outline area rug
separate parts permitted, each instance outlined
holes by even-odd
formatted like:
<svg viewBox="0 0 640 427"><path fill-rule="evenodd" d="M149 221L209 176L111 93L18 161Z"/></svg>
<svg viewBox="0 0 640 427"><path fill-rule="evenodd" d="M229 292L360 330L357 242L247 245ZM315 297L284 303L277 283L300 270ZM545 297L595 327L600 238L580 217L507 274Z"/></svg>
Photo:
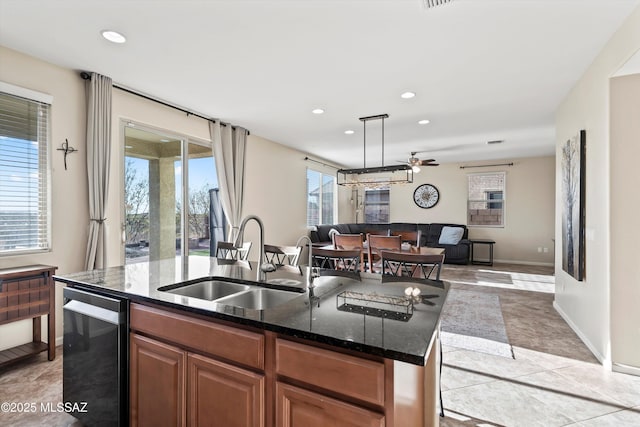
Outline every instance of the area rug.
<svg viewBox="0 0 640 427"><path fill-rule="evenodd" d="M471 350L506 357L513 358L513 351L508 339L498 295L479 292L454 289L450 289L441 317L442 344L449 346Z"/></svg>

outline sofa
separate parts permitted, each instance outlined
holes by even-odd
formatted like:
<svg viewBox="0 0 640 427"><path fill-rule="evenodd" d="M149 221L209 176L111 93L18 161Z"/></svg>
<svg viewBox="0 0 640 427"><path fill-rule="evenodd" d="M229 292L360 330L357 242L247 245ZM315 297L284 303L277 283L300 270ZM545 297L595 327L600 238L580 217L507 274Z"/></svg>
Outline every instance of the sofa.
<svg viewBox="0 0 640 427"><path fill-rule="evenodd" d="M349 224L318 225L315 229L310 232L310 238L314 245L328 245L333 243L329 232L333 229L342 234L357 234L361 233L364 235L373 231L378 231L384 234L389 234L394 231L421 231L421 239L420 246L443 248L445 251L445 263L452 264L467 264L469 260L470 244L468 240L468 230L466 225L437 223L428 224L422 223L399 223L381 224L359 223L353 223ZM461 240L456 244L439 244L440 236L444 226L453 227L461 227L464 231Z"/></svg>

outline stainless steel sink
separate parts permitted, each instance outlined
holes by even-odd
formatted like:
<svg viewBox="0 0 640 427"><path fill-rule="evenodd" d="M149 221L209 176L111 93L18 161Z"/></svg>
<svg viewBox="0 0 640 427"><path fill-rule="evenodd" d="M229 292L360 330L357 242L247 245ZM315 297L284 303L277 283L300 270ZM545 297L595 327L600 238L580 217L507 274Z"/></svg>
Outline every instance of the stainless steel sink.
<svg viewBox="0 0 640 427"><path fill-rule="evenodd" d="M208 280L173 288L169 287L160 288L157 290L180 295L211 301L249 290L251 287L247 285L240 284L217 280Z"/></svg>
<svg viewBox="0 0 640 427"><path fill-rule="evenodd" d="M223 298L217 301L216 303L257 310L262 310L272 308L283 304L301 295L289 292L272 289L258 288L260 289L252 289L238 294Z"/></svg>

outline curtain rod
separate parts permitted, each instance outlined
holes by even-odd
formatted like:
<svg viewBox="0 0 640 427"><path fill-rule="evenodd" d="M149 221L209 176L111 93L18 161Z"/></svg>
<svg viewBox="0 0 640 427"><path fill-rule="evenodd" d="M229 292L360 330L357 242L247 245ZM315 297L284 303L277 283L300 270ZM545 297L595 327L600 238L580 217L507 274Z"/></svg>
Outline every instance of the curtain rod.
<svg viewBox="0 0 640 427"><path fill-rule="evenodd" d="M464 166L460 166L460 169L473 168L491 167L500 166L512 166L515 164L512 162L510 163L488 164L489 165L476 165Z"/></svg>
<svg viewBox="0 0 640 427"><path fill-rule="evenodd" d="M309 161L317 163L323 165L323 166L333 168L337 170L337 169L341 169L337 167L311 158L307 156L307 157L304 158L305 161Z"/></svg>
<svg viewBox="0 0 640 427"><path fill-rule="evenodd" d="M185 113L189 116L193 116L209 121L214 122L218 121L222 126L226 127L227 124L219 120L212 118L187 110L183 108L154 97L144 94L114 83L112 86L117 89L137 96L151 101L160 104L177 110ZM91 74L83 71L79 74L83 80L91 80ZM247 135L250 135L250 133L247 129Z"/></svg>

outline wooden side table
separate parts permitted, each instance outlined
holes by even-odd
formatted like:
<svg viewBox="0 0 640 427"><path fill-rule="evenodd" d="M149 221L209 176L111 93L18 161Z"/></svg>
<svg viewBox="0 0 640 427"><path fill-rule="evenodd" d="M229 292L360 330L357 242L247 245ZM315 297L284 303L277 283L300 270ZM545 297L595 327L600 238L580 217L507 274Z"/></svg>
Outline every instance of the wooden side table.
<svg viewBox="0 0 640 427"><path fill-rule="evenodd" d="M31 342L8 349L0 351L0 367L44 351L48 351L48 360L55 360L55 290L53 276L57 267L42 265L32 265L28 266L4 269L0 269L0 325L31 318L33 322L33 338ZM41 342L41 318L44 314L48 316L48 343Z"/></svg>
<svg viewBox="0 0 640 427"><path fill-rule="evenodd" d="M493 249L496 242L494 240L484 239L469 239L470 245L470 260L471 264L478 265L486 265L493 266ZM483 261L475 260L474 255L474 245L480 245L489 245L489 261Z"/></svg>

